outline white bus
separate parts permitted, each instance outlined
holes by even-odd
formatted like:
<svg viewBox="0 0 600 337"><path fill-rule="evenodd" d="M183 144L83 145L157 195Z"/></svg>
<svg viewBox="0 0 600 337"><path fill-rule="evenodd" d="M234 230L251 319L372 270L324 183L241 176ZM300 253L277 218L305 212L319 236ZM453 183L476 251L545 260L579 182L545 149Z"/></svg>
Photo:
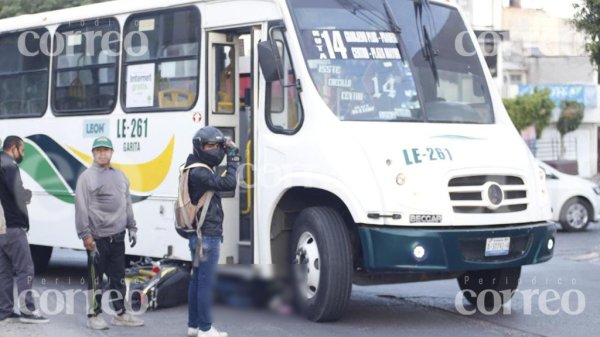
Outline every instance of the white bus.
<svg viewBox="0 0 600 337"><path fill-rule="evenodd" d="M337 320L343 313L353 285L456 279L466 298L473 303L484 290L515 290L522 266L547 261L553 254L555 228L545 222L551 216L545 190L545 178L510 121L473 35L455 6L423 0L150 0L146 1L116 1L0 20L0 137L15 133L26 140L26 156L21 166L24 182L35 193L28 210L31 218L30 240L40 267L48 261L52 247L83 248L75 233L73 195L78 174L91 163L91 141L98 136L109 136L116 146L113 162L129 176L139 231L138 245L127 254L186 260L190 257L186 241L176 235L173 225L178 169L190 152L193 133L206 124L218 127L241 146L244 164L239 171L240 184L235 193L222 195L225 217L221 264L274 266L291 273L297 300L308 318L315 321Z"/></svg>

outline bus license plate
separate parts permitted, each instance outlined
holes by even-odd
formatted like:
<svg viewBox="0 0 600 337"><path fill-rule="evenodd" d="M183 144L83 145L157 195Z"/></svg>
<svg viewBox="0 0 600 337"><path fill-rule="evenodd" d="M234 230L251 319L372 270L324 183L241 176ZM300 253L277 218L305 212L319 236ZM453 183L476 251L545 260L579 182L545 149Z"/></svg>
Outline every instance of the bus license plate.
<svg viewBox="0 0 600 337"><path fill-rule="evenodd" d="M510 237L504 237L500 238L487 238L486 242L485 257L492 256L501 256L509 254L510 242Z"/></svg>

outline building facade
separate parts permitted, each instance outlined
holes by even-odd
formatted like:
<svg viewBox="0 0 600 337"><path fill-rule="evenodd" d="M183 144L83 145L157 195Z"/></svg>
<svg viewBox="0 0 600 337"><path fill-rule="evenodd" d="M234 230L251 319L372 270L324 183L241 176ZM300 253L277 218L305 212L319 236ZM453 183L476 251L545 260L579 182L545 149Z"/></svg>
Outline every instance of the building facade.
<svg viewBox="0 0 600 337"><path fill-rule="evenodd" d="M600 111L598 101L599 94L597 81L598 75L584 48L586 38L583 33L577 32L569 20L572 13L572 3L578 1L558 0L447 0L459 5L475 31L489 31L502 32L505 37L502 41L497 41L499 54L496 71L491 71L495 76L498 89L503 97L512 98L520 94L524 94L536 87L549 88L552 93L551 97L557 105L553 113L550 125L543 131L532 150L540 160L576 160L579 175L589 177L596 175L600 170ZM560 102L565 99L576 100L585 105L584 118L580 127L564 137L565 153L560 150L560 135L555 126L560 114ZM480 38L480 45L485 42Z"/></svg>

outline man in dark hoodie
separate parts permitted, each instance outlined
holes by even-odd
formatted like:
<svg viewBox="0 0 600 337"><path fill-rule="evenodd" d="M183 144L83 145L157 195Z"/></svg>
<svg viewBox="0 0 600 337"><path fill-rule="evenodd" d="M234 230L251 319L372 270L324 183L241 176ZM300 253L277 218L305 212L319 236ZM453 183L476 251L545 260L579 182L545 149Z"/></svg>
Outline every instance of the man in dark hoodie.
<svg viewBox="0 0 600 337"><path fill-rule="evenodd" d="M205 193L210 191L215 193L202 208L197 211L200 216L203 207L208 207L203 223L196 225L200 226L199 235L192 235L189 240L190 248L194 262L193 274L189 289L188 300L189 311L188 328L188 336L227 337L227 333L218 331L212 324L212 294L223 234L223 222L224 216L219 192L236 190L236 173L239 162L239 151L232 141L224 137L221 131L213 127L204 127L197 132L193 138L193 153L187 158L186 167L197 162L209 167L196 167L190 170L188 187L191 201L195 205ZM221 176L216 173L215 169L221 162L227 154L227 167L225 175Z"/></svg>
<svg viewBox="0 0 600 337"><path fill-rule="evenodd" d="M24 188L22 182L18 165L23 160L25 153L24 142L19 136L9 136L4 140L3 151L0 155L0 198L6 222L6 234L0 235L0 321L7 319L15 320L17 319L24 323L48 323L48 319L42 316L36 308L31 291L34 274L34 267L27 237L27 233L29 229L29 221L27 205L31 200L32 195L31 191ZM25 303L21 307L21 315L13 312L14 299L13 294L13 278L16 279L17 289L19 296L25 293Z"/></svg>

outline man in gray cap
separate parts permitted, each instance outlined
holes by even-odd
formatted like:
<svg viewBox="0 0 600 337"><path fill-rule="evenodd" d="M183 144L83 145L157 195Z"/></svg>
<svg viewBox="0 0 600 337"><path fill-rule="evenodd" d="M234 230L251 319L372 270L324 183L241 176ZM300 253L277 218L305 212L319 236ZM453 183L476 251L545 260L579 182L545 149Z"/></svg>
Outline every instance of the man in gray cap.
<svg viewBox="0 0 600 337"><path fill-rule="evenodd" d="M82 239L88 254L88 263L89 279L88 288L95 293L91 297L92 303L88 317L87 327L97 330L108 329L108 325L101 315L102 284L101 283L103 274L108 275L110 292L114 310L117 314L111 321L112 325L123 326L142 326L145 322L125 311L124 300L126 293L124 278L125 274L125 233L127 228L131 247L135 246L137 239L137 228L132 209L132 204L129 188L129 181L123 172L111 166L111 160L113 153L113 146L111 140L106 137L99 137L93 141L92 150L94 162L78 179L75 193L76 223L77 235Z"/></svg>

